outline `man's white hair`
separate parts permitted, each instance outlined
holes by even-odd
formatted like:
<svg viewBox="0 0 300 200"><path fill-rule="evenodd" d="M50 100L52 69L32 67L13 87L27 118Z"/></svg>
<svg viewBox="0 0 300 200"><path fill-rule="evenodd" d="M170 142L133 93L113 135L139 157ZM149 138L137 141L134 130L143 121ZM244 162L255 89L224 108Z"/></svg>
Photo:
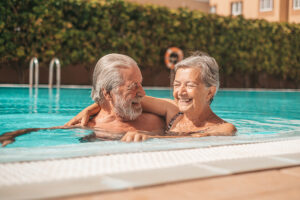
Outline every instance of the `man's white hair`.
<svg viewBox="0 0 300 200"><path fill-rule="evenodd" d="M114 53L103 56L104 57L100 58L95 67L93 74L93 82L91 96L94 101L100 105L104 102L104 100L103 89L104 89L108 92L109 92L123 84L123 79L120 70L122 68L138 67L136 62L131 58L128 56L120 54Z"/></svg>

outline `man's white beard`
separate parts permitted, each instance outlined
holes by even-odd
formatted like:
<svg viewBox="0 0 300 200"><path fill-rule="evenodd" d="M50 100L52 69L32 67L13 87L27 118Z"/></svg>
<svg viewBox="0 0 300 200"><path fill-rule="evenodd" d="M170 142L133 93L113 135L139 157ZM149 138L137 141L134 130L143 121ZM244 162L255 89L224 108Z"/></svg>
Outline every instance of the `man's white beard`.
<svg viewBox="0 0 300 200"><path fill-rule="evenodd" d="M127 101L121 96L119 94L115 93L115 101L113 102L114 108L115 113L125 121L131 121L137 119L142 113L142 108L141 106L137 108L133 107L132 102L136 100L139 102L141 101L137 98Z"/></svg>

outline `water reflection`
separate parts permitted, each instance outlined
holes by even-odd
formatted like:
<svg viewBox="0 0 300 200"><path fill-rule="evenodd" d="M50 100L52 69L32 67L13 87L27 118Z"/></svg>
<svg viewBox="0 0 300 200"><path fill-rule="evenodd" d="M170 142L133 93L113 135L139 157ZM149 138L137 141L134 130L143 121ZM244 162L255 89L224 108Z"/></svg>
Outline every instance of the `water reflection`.
<svg viewBox="0 0 300 200"><path fill-rule="evenodd" d="M38 89L40 89L36 86L35 85L34 90L31 86L29 89L29 113L37 113L38 96Z"/></svg>
<svg viewBox="0 0 300 200"><path fill-rule="evenodd" d="M52 88L49 88L48 91L49 95L48 93L49 99L49 108L48 113L59 113L60 105L59 106L60 94L60 88L58 88L54 89L54 92ZM54 110L53 109L53 104L55 105ZM52 94L55 93L55 96Z"/></svg>
<svg viewBox="0 0 300 200"><path fill-rule="evenodd" d="M29 103L28 107L29 109L29 113L38 113L38 108L42 109L41 108L39 104L39 100L43 105L45 95L47 99L47 90L45 94L45 89L41 89L37 87L33 87L35 88L29 88ZM48 113L59 113L60 107L60 89L58 88L54 89L50 88L48 90L48 103L46 100L46 104L48 108ZM41 93L39 97L39 92L41 92Z"/></svg>

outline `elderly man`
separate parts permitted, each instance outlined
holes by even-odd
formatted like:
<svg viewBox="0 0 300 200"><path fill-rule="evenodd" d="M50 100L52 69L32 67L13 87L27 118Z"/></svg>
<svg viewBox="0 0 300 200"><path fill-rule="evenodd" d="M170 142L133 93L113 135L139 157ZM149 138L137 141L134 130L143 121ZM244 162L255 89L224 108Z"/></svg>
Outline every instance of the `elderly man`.
<svg viewBox="0 0 300 200"><path fill-rule="evenodd" d="M49 129L55 129L78 128L78 124L84 125L87 124L87 127L94 129L94 134L86 139L90 139L94 137L103 137L111 139L114 139L123 137L122 141L142 141L147 139L151 133L154 135L158 135L162 134L166 123L159 117L153 114L142 112L141 99L145 96L145 92L142 87L142 76L139 68L134 60L127 56L119 54L109 54L102 57L97 63L94 70L93 77L92 98L97 104L93 105L81 112L85 116L89 116L98 113L94 118L87 123L89 119L85 118L81 119L77 117L74 118L64 126L53 127L49 128L31 128L18 130L6 133L0 136L0 141L3 147L10 143L14 142L14 138L20 135L35 131ZM148 134L137 134L142 131ZM101 109L99 113L99 105Z"/></svg>
<svg viewBox="0 0 300 200"><path fill-rule="evenodd" d="M101 108L100 112L90 121L86 124L89 127L115 132L144 131L155 133L163 132L165 122L161 118L153 114L142 112L141 99L145 96L145 92L142 87L142 76L139 68L134 60L126 55L116 54L109 54L102 57L97 63L94 70L93 77L92 98ZM67 123L66 125L76 124L76 118ZM143 138L132 138L132 140L143 140ZM84 118L81 123L84 124L83 120L88 120ZM97 131L95 131L96 137L97 135Z"/></svg>

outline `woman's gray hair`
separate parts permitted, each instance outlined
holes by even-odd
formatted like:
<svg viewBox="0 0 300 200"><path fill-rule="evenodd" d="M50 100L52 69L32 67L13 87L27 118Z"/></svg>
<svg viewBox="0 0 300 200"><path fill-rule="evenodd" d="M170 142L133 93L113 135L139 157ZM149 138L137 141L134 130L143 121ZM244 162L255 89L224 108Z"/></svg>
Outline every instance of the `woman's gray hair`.
<svg viewBox="0 0 300 200"><path fill-rule="evenodd" d="M120 54L113 53L104 56L98 60L93 73L93 82L91 96L94 101L95 102L101 105L104 101L104 97L103 90L104 89L108 92L109 92L123 84L123 79L120 70L122 68L129 68L135 66L137 66L137 64L133 59L128 56Z"/></svg>
<svg viewBox="0 0 300 200"><path fill-rule="evenodd" d="M219 85L219 67L215 59L207 54L206 54L202 52L196 52L191 56L182 60L175 65L175 74L179 68L185 68L190 67L195 68L199 68L201 71L200 78L203 82L207 88L214 86L216 87L216 92L218 91Z"/></svg>

